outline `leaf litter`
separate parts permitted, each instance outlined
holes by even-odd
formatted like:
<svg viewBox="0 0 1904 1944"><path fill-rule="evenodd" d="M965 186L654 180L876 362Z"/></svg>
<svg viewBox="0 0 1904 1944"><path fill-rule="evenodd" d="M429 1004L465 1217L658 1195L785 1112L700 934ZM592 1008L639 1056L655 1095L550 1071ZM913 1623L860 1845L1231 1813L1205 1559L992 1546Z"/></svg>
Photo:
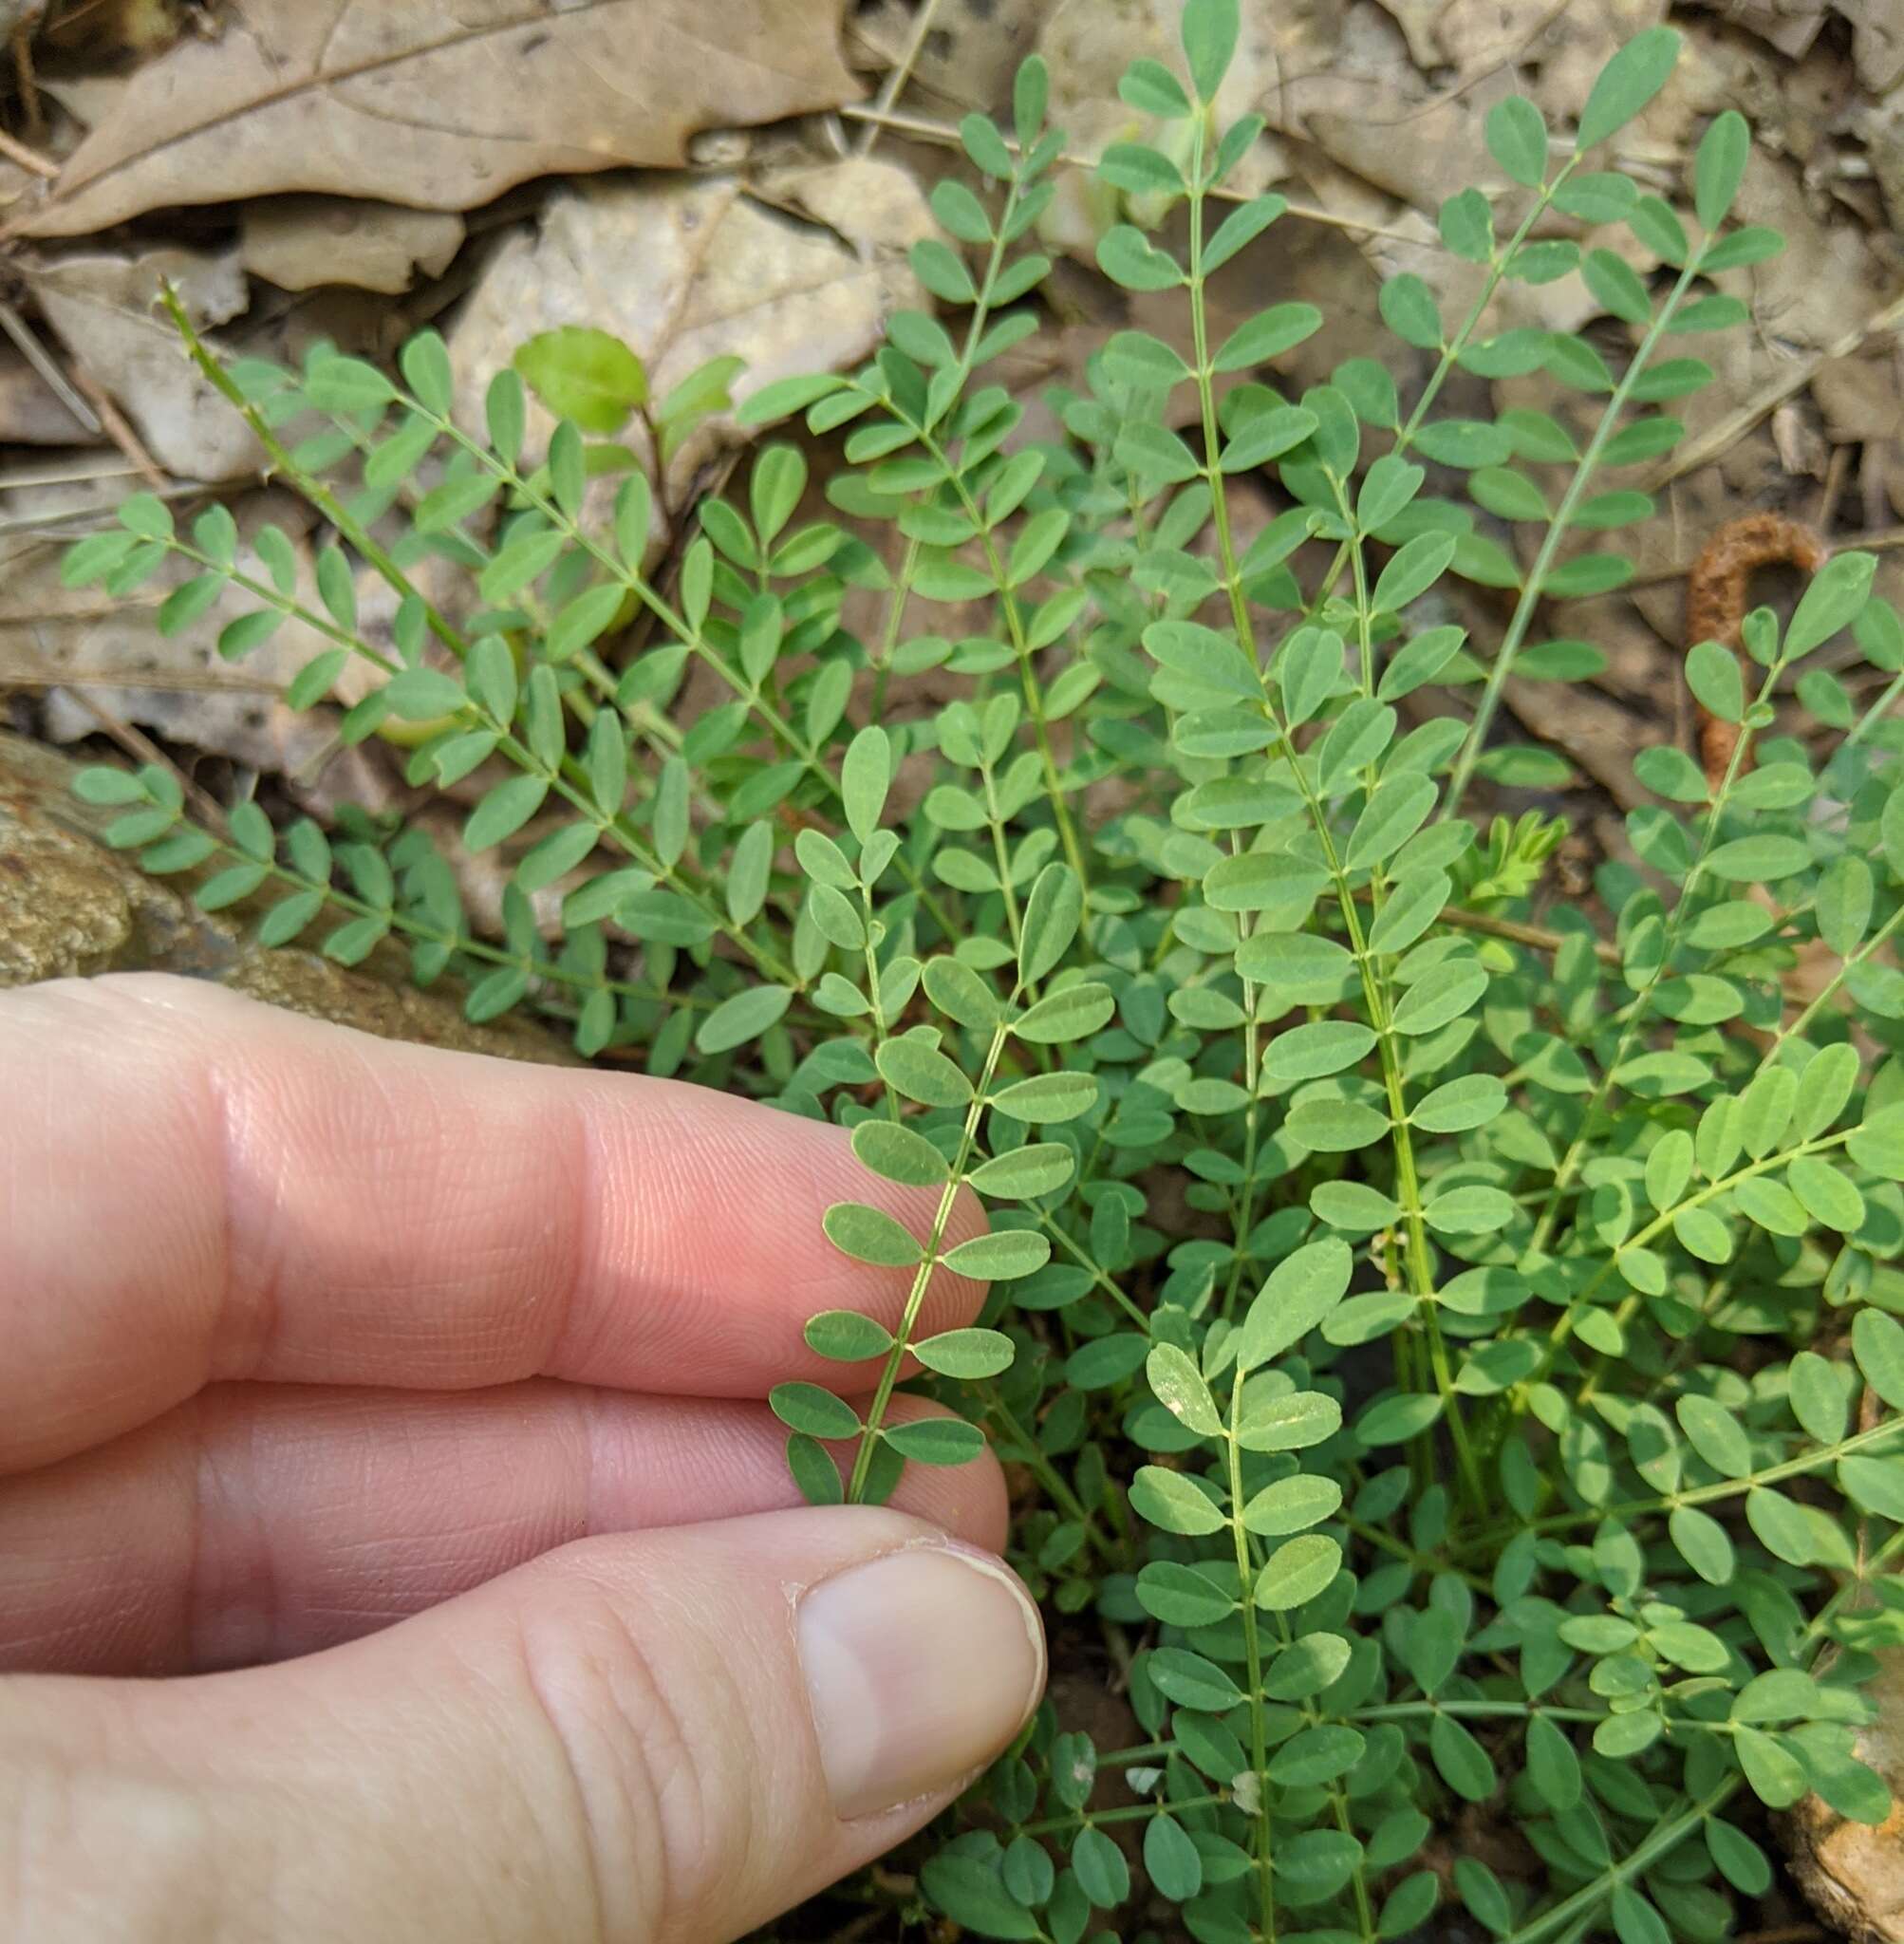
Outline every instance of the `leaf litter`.
<svg viewBox="0 0 1904 1944"><path fill-rule="evenodd" d="M157 208L300 190L364 196L436 210L467 210L535 176L684 162L688 138L710 125L769 121L835 105L858 93L839 52L840 0L471 0L450 11L433 0L245 0L216 40L187 39L140 71L15 230L40 238L89 234Z"/></svg>
<svg viewBox="0 0 1904 1944"><path fill-rule="evenodd" d="M925 195L958 161L955 124L967 109L1003 109L1017 61L1038 48L1080 108L1110 97L1100 79L1167 41L1177 9L1164 0L921 0L851 9L842 0L464 0L451 28L436 0L251 0L167 16L156 45L98 50L59 33L75 9L15 7L47 70L0 169L15 277L39 359L0 346L0 440L16 446L0 474L0 680L16 719L55 740L96 735L100 712L153 730L188 764L197 753L284 779L304 804L399 801L401 753L374 741L343 758L275 694L312 649L287 630L238 666L209 650L219 615L192 636L159 641L136 612L116 626L58 587L56 551L136 479L44 383L44 359L115 402L183 501L201 484L225 496L242 531L286 514L241 427L209 402L149 302L162 274L230 349L264 339L276 352L327 334L372 357L432 319L451 343L462 412L533 332L584 327L624 339L656 399L713 359L740 358L733 397L791 373L862 360L892 309L928 307L904 258L933 229ZM1372 321L1379 281L1410 271L1456 316L1477 280L1433 232L1433 210L1470 173L1487 106L1521 89L1555 119L1575 115L1608 51L1662 17L1688 39L1670 87L1621 138L1624 161L1685 207L1691 148L1712 114L1738 105L1760 126L1744 196L1789 239L1785 256L1726 276L1764 327L1727 338L1718 383L1694 403L1686 445L1633 479L1656 492L1655 515L1627 533L1638 570L1629 588L1551 606L1548 636L1599 644L1607 665L1578 683L1517 680L1508 705L1577 766L1556 803L1615 848L1634 745L1690 739L1678 674L1685 568L1715 526L1748 507L1802 514L1836 545L1876 547L1895 602L1904 560L1899 327L1904 320L1904 30L1892 8L1850 0L1247 0L1235 86L1265 120L1252 176L1328 221L1279 228L1231 266L1240 315L1276 295ZM1045 226L1047 246L1066 254L1057 363L1025 370L1027 390L1072 378L1110 333L1147 315L1093 270L1095 237L1116 219L1176 220L1137 208L1073 170ZM660 466L640 421L621 435L653 472L682 533L696 492L742 435L716 410ZM1578 300L1567 286L1508 285L1488 328L1531 325L1616 341L1627 327ZM1462 379L1482 416L1511 404L1560 412L1562 396L1538 375ZM1073 155L1148 134L1142 120L1096 105L1070 119ZM910 51L909 75L885 115L862 104ZM1419 371L1387 341L1383 352L1404 388ZM301 576L324 535L294 532ZM1409 700L1424 715L1454 706L1431 688ZM1579 224L1558 232L1590 247L1613 240ZM1297 357L1283 382L1319 381Z"/></svg>

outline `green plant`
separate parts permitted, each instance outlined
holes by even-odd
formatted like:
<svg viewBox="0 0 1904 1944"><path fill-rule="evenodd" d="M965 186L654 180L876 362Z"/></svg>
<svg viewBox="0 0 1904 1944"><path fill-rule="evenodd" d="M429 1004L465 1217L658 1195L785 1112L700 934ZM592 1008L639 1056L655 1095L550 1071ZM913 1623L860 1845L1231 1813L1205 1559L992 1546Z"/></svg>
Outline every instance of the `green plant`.
<svg viewBox="0 0 1904 1944"><path fill-rule="evenodd" d="M1711 122L1692 171L1698 232L1592 156L1665 82L1676 37L1642 32L1601 75L1564 160L1524 99L1487 117L1513 228L1473 189L1441 211L1446 247L1482 271L1480 296L1452 325L1417 277L1386 285L1382 316L1429 367L1406 411L1387 367L1353 359L1296 399L1254 374L1322 326L1310 306L1279 302L1212 344L1205 280L1283 213L1274 195L1214 207L1260 124L1216 127L1211 103L1237 36L1235 0L1187 0L1181 80L1140 62L1122 92L1163 133L1103 157L1103 182L1185 235L1184 252L1119 223L1098 252L1114 282L1185 306L1189 351L1126 330L1055 404L1062 438L1021 443L1019 405L983 368L1036 327L1034 234L1057 153L1036 62L1017 79L1015 142L979 116L962 132L990 199L948 180L916 271L961 326L906 312L866 370L769 385L741 413L847 435L830 500L859 533L897 527L888 558L833 521L792 525L809 480L796 446L764 446L741 503L704 502L671 596L649 566L654 508L640 470L597 521L588 477L626 468L566 420L531 466L521 383L496 379L481 434L457 421L446 350L428 333L404 349L402 380L321 348L299 374L194 354L337 533L304 596L290 542L211 509L183 535L150 497L72 551L68 577L127 593L176 555L193 564L159 620L182 628L233 586L259 604L220 638L237 655L293 614L329 639L291 695L316 704L356 656L383 677L342 717L345 738L420 721L411 779L447 789L483 778L462 834L471 852L535 833L514 865L499 939L471 926L449 866L420 832L345 816L340 841L239 803L222 831L191 824L165 772L90 771L83 783L153 870L218 867L196 893L212 908L278 886L262 930L351 963L394 935L421 981L463 973L476 1019L523 1003L570 1021L577 1043L841 1121L871 1171L937 1194L925 1234L856 1204L827 1216L843 1251L911 1275L899 1330L847 1311L813 1318L809 1342L855 1371L854 1404L815 1384L775 1393L795 1476L813 1500L882 1498L906 1463L959 1464L990 1442L1031 1481L1013 1556L1050 1605L1110 1641L1144 1740L1104 1749L1045 1710L923 1865L920 1896L979 1935L1076 1944L1131 1897L1130 1825L1149 1889L1200 1944L1404 1938L1448 1895L1508 1944L1724 1939L1772 1867L1741 1820L1814 1789L1848 1817L1882 1819L1885 1786L1851 1751L1875 1648L1904 1642L1904 980L1892 946L1904 908L1897 675L1867 712L1804 658L1847 626L1879 668L1904 672L1904 631L1856 551L1829 561L1782 629L1769 610L1687 658L1694 694L1743 734L1716 788L1675 748L1643 754L1631 851L1596 873L1611 939L1572 907L1529 922L1559 826L1540 815L1465 822L1473 786L1564 782L1561 758L1492 737L1508 676L1573 680L1599 665L1591 644L1535 640L1542 598L1617 588L1630 562L1570 543L1646 517L1648 496L1596 481L1668 450L1682 427L1659 406L1711 376L1666 341L1744 319L1712 280L1778 248L1770 232L1725 227L1747 142L1736 114ZM526 354L527 375L600 434L646 404L640 365L585 334ZM1632 337L1617 369L1581 337L1482 327L1499 286L1577 274ZM1433 1831L1480 1802L1513 1819L1530 1867L1507 1881L1473 1854L1430 1868ZM1543 374L1558 402L1486 421L1434 415L1451 378ZM943 1269L990 1284L980 1326L921 1338L923 1296ZM1512 611L1495 641L1470 645L1434 591L1447 574L1500 591ZM1559 216L1630 229L1662 275L1549 234ZM391 652L358 626L353 583L367 569L399 596ZM476 599L452 620L410 578L426 555L465 569ZM1231 486L1260 471L1286 505L1244 544ZM914 629L914 613L976 601L994 620L959 641ZM910 1355L950 1415L887 1422ZM1474 701L1400 734L1397 701L1431 682ZM991 1233L945 1246L961 1190L990 1206ZM931 709L907 680L933 668L965 679L963 698ZM727 697L684 721L672 704L692 668ZM840 623L849 589L885 599L864 640ZM904 818L891 798L901 762L926 787Z"/></svg>

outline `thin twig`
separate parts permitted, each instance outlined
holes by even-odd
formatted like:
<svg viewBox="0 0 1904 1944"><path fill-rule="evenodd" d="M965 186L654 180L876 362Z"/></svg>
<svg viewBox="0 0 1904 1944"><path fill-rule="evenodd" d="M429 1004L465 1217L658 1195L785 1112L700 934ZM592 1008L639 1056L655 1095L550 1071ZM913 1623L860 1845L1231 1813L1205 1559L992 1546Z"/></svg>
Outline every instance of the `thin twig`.
<svg viewBox="0 0 1904 1944"><path fill-rule="evenodd" d="M1833 446L1827 463L1826 470L1809 524L1816 533L1828 540L1830 528L1849 470L1852 449L1849 444L1841 443Z"/></svg>
<svg viewBox="0 0 1904 1944"><path fill-rule="evenodd" d="M1452 905L1445 907L1439 915L1441 922L1454 927L1489 935L1537 950L1555 953L1576 936L1526 923L1478 912ZM1625 963L1616 944L1596 939L1593 949L1600 963L1617 970ZM1787 1002L1802 1004L1807 997L1795 978L1790 983L1781 982Z"/></svg>
<svg viewBox="0 0 1904 1944"><path fill-rule="evenodd" d="M82 365L75 364L74 379L93 407L103 431L152 490L163 494L174 482L155 461L129 422L106 390Z"/></svg>
<svg viewBox="0 0 1904 1944"><path fill-rule="evenodd" d="M923 0L911 37L898 61L891 69L874 105L880 115L887 115L894 109L924 47L940 0ZM862 159L870 155L881 131L882 122L868 116L858 148Z"/></svg>
<svg viewBox="0 0 1904 1944"><path fill-rule="evenodd" d="M1372 120L1366 125L1388 128L1404 127L1460 99L1505 68L1518 63L1536 40L1545 33L1572 5L1574 0L1557 0L1533 25L1497 53L1490 53L1482 65L1458 84L1398 117L1387 121Z"/></svg>
<svg viewBox="0 0 1904 1944"><path fill-rule="evenodd" d="M92 408L77 391L10 303L0 302L0 327L16 346L35 371L85 430L97 437L103 429Z"/></svg>
<svg viewBox="0 0 1904 1944"><path fill-rule="evenodd" d="M39 8L30 8L20 12L13 28L11 43L18 94L25 110L28 131L36 140L47 134L47 121L34 69L33 40Z"/></svg>
<svg viewBox="0 0 1904 1944"><path fill-rule="evenodd" d="M56 508L0 518L0 535L40 528L70 526L78 533L89 532L101 519L110 519L114 510L108 506L86 508ZM203 484L196 483L169 483L157 495L165 500L177 500L204 495L207 490Z"/></svg>
<svg viewBox="0 0 1904 1944"><path fill-rule="evenodd" d="M873 122L914 138L950 147L963 147L957 128L931 119L856 104L845 104L838 112L847 119ZM1286 212L1289 216L1358 234L1379 236L1419 245L1422 236L1400 229L1337 215L1313 206L1290 202ZM1097 158L1065 151L1054 159L1073 167L1095 168ZM1214 198L1238 202L1251 201L1254 197L1237 191L1215 186L1206 192ZM1014 154L1020 153L1017 142L1006 137L1004 145Z"/></svg>
<svg viewBox="0 0 1904 1944"><path fill-rule="evenodd" d="M282 699L283 685L264 681L210 675L105 667L32 671L9 666L0 647L0 689L125 688L167 694L250 695ZM41 624L109 618L99 612L69 613L57 610L40 618L0 614L0 634ZM109 614L122 616L127 610L122 603Z"/></svg>
<svg viewBox="0 0 1904 1944"><path fill-rule="evenodd" d="M1473 931L1548 952L1557 952L1574 936L1534 925L1470 910L1455 906L1447 906L1440 914L1442 921L1455 927ZM1594 949L1601 963L1617 969L1623 963L1618 948L1610 943L1596 940Z"/></svg>
<svg viewBox="0 0 1904 1944"><path fill-rule="evenodd" d="M1484 934L1549 953L1559 952L1575 935L1532 924L1472 910L1451 903L1441 909L1438 921L1454 927ZM1624 962L1616 944L1596 940L1595 950L1601 963L1617 969ZM1371 902L1373 893L1365 888L1354 894L1360 902Z"/></svg>
<svg viewBox="0 0 1904 1944"><path fill-rule="evenodd" d="M0 492L92 482L137 476L138 468L122 461L118 463L103 459L95 465L70 465L38 469L32 468L0 474Z"/></svg>
<svg viewBox="0 0 1904 1944"><path fill-rule="evenodd" d="M0 156L11 160L21 167L46 179L56 178L61 172L60 166L4 131L0 129Z"/></svg>

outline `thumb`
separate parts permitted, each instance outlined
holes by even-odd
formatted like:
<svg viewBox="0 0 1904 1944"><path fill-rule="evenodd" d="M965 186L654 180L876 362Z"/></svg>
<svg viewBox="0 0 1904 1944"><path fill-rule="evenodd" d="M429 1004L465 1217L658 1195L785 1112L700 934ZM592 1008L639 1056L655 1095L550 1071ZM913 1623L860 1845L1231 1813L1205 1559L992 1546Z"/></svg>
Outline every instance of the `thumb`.
<svg viewBox="0 0 1904 1944"><path fill-rule="evenodd" d="M0 1685L0 1831L28 1832L24 1855L0 1840L0 1897L30 1908L20 1934L45 1939L237 1940L347 1937L371 1944L477 1935L506 1944L711 1944L739 1935L881 1852L926 1821L1013 1738L1037 1699L1045 1664L1036 1608L1003 1564L901 1514L865 1507L784 1512L575 1543L378 1636L282 1666L161 1683L25 1678Z"/></svg>

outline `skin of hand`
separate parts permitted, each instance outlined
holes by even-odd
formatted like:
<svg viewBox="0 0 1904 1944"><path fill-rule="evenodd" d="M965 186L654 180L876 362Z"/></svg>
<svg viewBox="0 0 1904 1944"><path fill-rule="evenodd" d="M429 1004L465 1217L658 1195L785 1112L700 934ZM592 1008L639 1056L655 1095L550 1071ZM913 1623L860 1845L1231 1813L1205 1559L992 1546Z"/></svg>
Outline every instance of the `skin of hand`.
<svg viewBox="0 0 1904 1944"><path fill-rule="evenodd" d="M32 986L0 1000L0 1935L54 1944L479 1938L500 1944L706 1944L737 1936L884 1851L935 1813L1022 1728L1043 1685L1045 1650L1036 1607L1000 1561L1005 1492L996 1463L908 1470L890 1508L803 1506L765 1393L789 1377L869 1389L877 1368L823 1363L801 1341L809 1314L850 1306L897 1324L907 1279L841 1258L819 1228L831 1201L866 1199L923 1228L929 1204L862 1170L841 1131L684 1084L526 1066L378 1041L189 981L141 975ZM937 1278L921 1329L969 1322L980 1290ZM958 1234L983 1226L976 1204L956 1211Z"/></svg>

